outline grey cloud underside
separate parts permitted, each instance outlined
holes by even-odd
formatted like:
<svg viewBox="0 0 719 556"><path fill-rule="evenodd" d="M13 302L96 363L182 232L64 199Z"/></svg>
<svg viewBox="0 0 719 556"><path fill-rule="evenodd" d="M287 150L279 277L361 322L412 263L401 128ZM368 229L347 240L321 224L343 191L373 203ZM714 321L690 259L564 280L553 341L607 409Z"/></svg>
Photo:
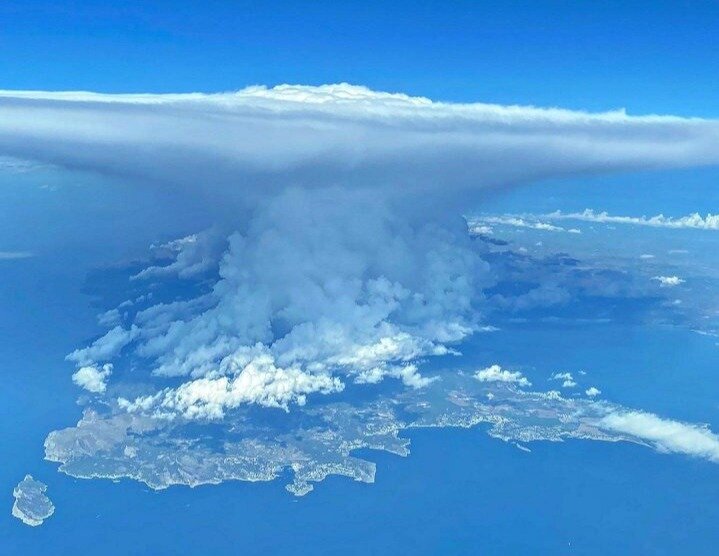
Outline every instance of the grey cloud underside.
<svg viewBox="0 0 719 556"><path fill-rule="evenodd" d="M346 84L318 87L282 86L273 89L251 88L236 93L176 95L107 95L87 93L0 92L0 154L37 161L189 187L216 188L260 196L288 185L283 179L313 187L341 183L346 186L376 185L441 190L507 185L550 176L628 169L719 163L719 125L716 121L653 116L633 117L621 112L597 114L528 107L440 103L418 98L380 93Z"/></svg>

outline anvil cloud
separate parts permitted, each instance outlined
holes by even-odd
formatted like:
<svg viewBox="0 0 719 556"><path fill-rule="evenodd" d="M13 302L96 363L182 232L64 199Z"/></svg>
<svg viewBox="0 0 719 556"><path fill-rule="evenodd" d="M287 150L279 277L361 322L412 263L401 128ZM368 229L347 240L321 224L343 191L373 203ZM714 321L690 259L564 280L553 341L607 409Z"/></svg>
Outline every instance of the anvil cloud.
<svg viewBox="0 0 719 556"><path fill-rule="evenodd" d="M718 121L664 116L629 116L623 111L594 114L556 109L480 104L450 104L341 84L316 87L293 86L255 87L225 94L115 95L75 92L0 92L0 155L129 179L148 186L174 187L186 194L217 192L197 199L227 200L241 208L231 234L219 239L207 231L173 243L174 262L165 267L154 264L134 275L134 280L184 279L215 268L219 271L211 291L193 299L152 306L113 326L106 335L67 357L81 368L110 369L122 352L141 359L157 386L139 396L113 398L119 409L174 419L222 419L225 412L247 403L288 409L292 403L304 404L310 394L341 392L347 381L363 384L397 377L409 388L425 388L435 377L422 375L421 362L425 357L455 353L455 345L480 328L482 293L491 276L456 209L487 187L508 187L544 178L603 172L719 163L719 125ZM112 398L115 374L105 374L94 392Z"/></svg>
<svg viewBox="0 0 719 556"><path fill-rule="evenodd" d="M398 94L378 93L362 87L341 84L316 87L282 85L274 88L252 87L230 94L159 94L119 95L76 92L61 93L0 91L0 154L20 158L175 184L204 188L226 186L249 194L285 188L287 182L314 187L333 184L439 190L505 185L549 176L627 169L719 163L719 121L663 116L630 116L621 111L594 114L566 110L484 104L451 104Z"/></svg>

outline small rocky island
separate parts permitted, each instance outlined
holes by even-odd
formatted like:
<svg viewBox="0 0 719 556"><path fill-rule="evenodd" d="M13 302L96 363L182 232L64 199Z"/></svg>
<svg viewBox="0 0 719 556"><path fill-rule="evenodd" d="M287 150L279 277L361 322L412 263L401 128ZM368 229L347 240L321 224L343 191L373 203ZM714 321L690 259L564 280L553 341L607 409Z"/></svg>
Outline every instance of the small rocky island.
<svg viewBox="0 0 719 556"><path fill-rule="evenodd" d="M29 473L13 490L13 494L15 501L12 510L12 515L20 520L27 525L32 526L39 526L49 517L53 514L55 509L53 504L45 494L47 487L44 483L35 480Z"/></svg>

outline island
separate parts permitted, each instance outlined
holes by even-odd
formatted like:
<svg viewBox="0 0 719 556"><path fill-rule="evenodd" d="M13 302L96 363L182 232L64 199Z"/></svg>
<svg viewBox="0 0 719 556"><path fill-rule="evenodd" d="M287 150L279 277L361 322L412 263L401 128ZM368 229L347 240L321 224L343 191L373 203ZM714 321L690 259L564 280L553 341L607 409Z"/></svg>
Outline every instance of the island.
<svg viewBox="0 0 719 556"><path fill-rule="evenodd" d="M44 521L54 513L55 508L51 501L45 494L47 487L44 483L36 480L29 474L21 481L20 481L13 491L13 495L15 500L12 510L12 515L20 520L25 524L33 527L41 525Z"/></svg>

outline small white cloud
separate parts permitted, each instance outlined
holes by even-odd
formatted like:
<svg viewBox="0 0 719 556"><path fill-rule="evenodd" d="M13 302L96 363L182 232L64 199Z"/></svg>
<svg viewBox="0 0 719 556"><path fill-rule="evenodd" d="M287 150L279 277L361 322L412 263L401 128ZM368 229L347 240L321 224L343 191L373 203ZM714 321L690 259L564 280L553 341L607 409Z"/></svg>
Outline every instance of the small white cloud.
<svg viewBox="0 0 719 556"><path fill-rule="evenodd" d="M595 397L601 394L601 390L593 386L585 390L585 394L590 397Z"/></svg>
<svg viewBox="0 0 719 556"><path fill-rule="evenodd" d="M544 398L548 400L561 400L562 398L561 394L559 391L555 390L551 390L544 393L540 393L539 396Z"/></svg>
<svg viewBox="0 0 719 556"><path fill-rule="evenodd" d="M493 230L490 226L478 223L472 223L468 225L469 231L471 234L480 235L489 235L493 234Z"/></svg>
<svg viewBox="0 0 719 556"><path fill-rule="evenodd" d="M415 389L422 388L439 379L439 377L425 377L420 374L417 367L414 365L407 365L399 368L392 376L400 378L405 385Z"/></svg>
<svg viewBox="0 0 719 556"><path fill-rule="evenodd" d="M106 389L106 384L107 380L112 373L113 364L106 364L101 367L93 365L84 366L80 368L72 375L72 379L75 384L84 389L94 393L104 393Z"/></svg>
<svg viewBox="0 0 719 556"><path fill-rule="evenodd" d="M599 423L601 427L609 430L634 436L652 444L658 451L680 453L707 459L714 462L719 462L719 437L705 426L692 424L661 418L654 414L638 411L615 411L602 418Z"/></svg>
<svg viewBox="0 0 719 556"><path fill-rule="evenodd" d="M550 380L562 380L562 387L567 388L574 388L577 384L573 377L572 373L566 372L561 373L556 373L551 376Z"/></svg>
<svg viewBox="0 0 719 556"><path fill-rule="evenodd" d="M674 287L680 285L686 281L677 276L656 276L651 279L659 282L661 287Z"/></svg>
<svg viewBox="0 0 719 556"><path fill-rule="evenodd" d="M353 381L358 384L376 384L382 381L386 377L390 377L400 379L407 386L417 389L425 387L440 377L425 377L420 374L417 366L412 364L401 366L377 366L360 372Z"/></svg>
<svg viewBox="0 0 719 556"><path fill-rule="evenodd" d="M525 387L532 386L528 379L519 372L502 369L500 365L495 364L478 371L474 375L474 377L481 382L492 382L513 383Z"/></svg>

